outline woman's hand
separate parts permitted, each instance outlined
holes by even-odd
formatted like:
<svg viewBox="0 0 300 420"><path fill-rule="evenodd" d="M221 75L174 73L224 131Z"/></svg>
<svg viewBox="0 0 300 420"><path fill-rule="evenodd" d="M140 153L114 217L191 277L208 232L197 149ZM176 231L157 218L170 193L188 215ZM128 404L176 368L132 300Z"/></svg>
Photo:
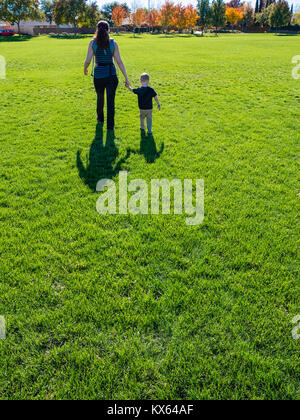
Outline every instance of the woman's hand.
<svg viewBox="0 0 300 420"><path fill-rule="evenodd" d="M88 68L87 70L85 67L84 71L84 75L88 76L89 74Z"/></svg>
<svg viewBox="0 0 300 420"><path fill-rule="evenodd" d="M127 89L130 85L129 79L126 79L125 82L125 87L127 87Z"/></svg>

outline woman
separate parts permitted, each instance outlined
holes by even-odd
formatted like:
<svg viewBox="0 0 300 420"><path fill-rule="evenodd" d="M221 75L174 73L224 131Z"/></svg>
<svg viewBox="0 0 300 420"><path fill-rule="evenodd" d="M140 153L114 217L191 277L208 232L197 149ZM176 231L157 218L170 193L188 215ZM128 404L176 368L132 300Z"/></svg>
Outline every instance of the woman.
<svg viewBox="0 0 300 420"><path fill-rule="evenodd" d="M94 55L95 58L94 83L97 94L97 122L104 125L104 115L103 111L104 105L104 92L106 88L107 102L107 130L114 130L115 99L115 95L118 84L118 78L113 60L113 58L118 65L125 78L125 86L129 85L129 82L125 68L121 58L118 45L114 40L109 38L109 24L105 21L100 21L97 26L97 31L94 38L89 45L87 56L84 66L84 74L88 76L88 68Z"/></svg>

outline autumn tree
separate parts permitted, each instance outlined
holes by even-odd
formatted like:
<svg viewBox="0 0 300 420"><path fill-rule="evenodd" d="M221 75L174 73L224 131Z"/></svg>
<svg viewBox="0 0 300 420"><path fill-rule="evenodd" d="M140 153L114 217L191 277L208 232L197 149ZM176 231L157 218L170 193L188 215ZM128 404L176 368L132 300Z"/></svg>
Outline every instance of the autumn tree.
<svg viewBox="0 0 300 420"><path fill-rule="evenodd" d="M209 25L211 21L211 17L210 0L198 0L198 5L197 5L199 16L198 24L202 27L202 34L203 36L206 27L209 26Z"/></svg>
<svg viewBox="0 0 300 420"><path fill-rule="evenodd" d="M155 9L152 9L145 17L145 21L148 27L151 28L152 28L152 32L153 34L154 27L159 25L160 23L160 16L159 12Z"/></svg>
<svg viewBox="0 0 300 420"><path fill-rule="evenodd" d="M224 26L226 22L226 6L223 0L214 0L212 5L211 8L211 15L212 23L216 29L216 35L217 33L219 28Z"/></svg>
<svg viewBox="0 0 300 420"><path fill-rule="evenodd" d="M179 30L179 32L182 32L182 28L183 29L187 27L187 21L185 12L185 8L180 2L178 5L174 6L174 8L171 21L172 25L173 26Z"/></svg>
<svg viewBox="0 0 300 420"><path fill-rule="evenodd" d="M173 15L175 7L173 3L169 1L165 1L167 2L161 7L160 11L161 25L164 29L167 33L168 31L172 25Z"/></svg>
<svg viewBox="0 0 300 420"><path fill-rule="evenodd" d="M199 16L197 10L190 4L185 8L185 12L187 25L191 33L191 29L196 25L199 18Z"/></svg>
<svg viewBox="0 0 300 420"><path fill-rule="evenodd" d="M121 5L117 4L112 10L112 20L114 24L117 28L120 28L122 25L124 21L127 16L127 12L125 8Z"/></svg>
<svg viewBox="0 0 300 420"><path fill-rule="evenodd" d="M140 29L145 21L146 13L145 9L142 8L138 8L131 16L131 20L133 24L133 31L135 34L135 28L139 28Z"/></svg>
<svg viewBox="0 0 300 420"><path fill-rule="evenodd" d="M129 6L125 3L120 4L116 1L113 2L104 4L101 10L101 12L106 20L111 21L112 19L112 14L113 10L116 6L121 5L126 11L126 17L128 17L129 16L131 11L130 10Z"/></svg>
<svg viewBox="0 0 300 420"><path fill-rule="evenodd" d="M243 18L243 14L242 10L237 8L227 7L226 12L226 18L227 22L231 24L233 30L234 25L237 25Z"/></svg>

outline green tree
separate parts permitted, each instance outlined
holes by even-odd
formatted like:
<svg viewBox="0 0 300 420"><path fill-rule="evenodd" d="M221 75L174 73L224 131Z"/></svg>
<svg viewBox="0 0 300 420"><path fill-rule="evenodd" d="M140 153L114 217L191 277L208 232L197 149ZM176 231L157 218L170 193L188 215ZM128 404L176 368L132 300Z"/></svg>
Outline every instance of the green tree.
<svg viewBox="0 0 300 420"><path fill-rule="evenodd" d="M296 12L298 13L293 14L292 20L292 24L296 25L300 25L300 12Z"/></svg>
<svg viewBox="0 0 300 420"><path fill-rule="evenodd" d="M46 21L52 24L54 20L54 13L55 5L54 0L42 0L41 3L41 9L45 15Z"/></svg>
<svg viewBox="0 0 300 420"><path fill-rule="evenodd" d="M211 20L213 25L216 29L216 34L217 36L218 28L223 27L226 23L226 14L225 16L226 10L226 6L223 0L214 0L212 5L211 8Z"/></svg>
<svg viewBox="0 0 300 420"><path fill-rule="evenodd" d="M263 13L262 12L265 7L265 0L260 0L259 3L259 13Z"/></svg>
<svg viewBox="0 0 300 420"><path fill-rule="evenodd" d="M86 9L87 3L86 5L87 0L56 0L55 3L54 17L55 21L58 25L63 24L72 24L76 30L80 21L83 17Z"/></svg>
<svg viewBox="0 0 300 420"><path fill-rule="evenodd" d="M274 6L274 4L271 4L268 8L264 8L261 13L257 13L255 16L255 22L259 24L262 27L268 27L270 26L269 22L270 14Z"/></svg>
<svg viewBox="0 0 300 420"><path fill-rule="evenodd" d="M18 28L18 32L20 35L20 22L30 20L30 19L35 20L42 20L44 16L42 12L39 8L39 0L2 0L1 5L0 14L0 18L13 24L17 24Z"/></svg>
<svg viewBox="0 0 300 420"><path fill-rule="evenodd" d="M99 9L98 5L96 1L95 1L90 4L86 5L85 9L80 17L79 25L84 27L91 28L96 27L98 22L102 17L102 15Z"/></svg>
<svg viewBox="0 0 300 420"><path fill-rule="evenodd" d="M249 25L253 23L254 14L254 10L248 5L244 5L243 10L243 15L242 26L245 32L247 32L248 28L248 24Z"/></svg>
<svg viewBox="0 0 300 420"><path fill-rule="evenodd" d="M199 17L198 23L202 28L202 35L204 34L205 28L205 27L209 26L209 25L211 21L211 17L210 0L198 0L197 9L198 9Z"/></svg>
<svg viewBox="0 0 300 420"><path fill-rule="evenodd" d="M287 26L290 23L291 19L291 13L288 2L283 0L279 0L278 3L274 4L272 9L270 13L269 20L270 25L272 28L276 28L276 32L277 31L279 27Z"/></svg>

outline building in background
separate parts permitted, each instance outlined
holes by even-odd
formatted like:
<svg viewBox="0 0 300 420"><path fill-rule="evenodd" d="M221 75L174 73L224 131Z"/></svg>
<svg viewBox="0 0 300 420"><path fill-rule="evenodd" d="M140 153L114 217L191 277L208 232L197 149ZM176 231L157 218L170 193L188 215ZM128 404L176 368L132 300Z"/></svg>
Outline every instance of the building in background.
<svg viewBox="0 0 300 420"><path fill-rule="evenodd" d="M9 22L0 21L0 30L10 30L11 28L11 26Z"/></svg>
<svg viewBox="0 0 300 420"><path fill-rule="evenodd" d="M29 20L27 21L22 21L20 24L20 32L21 34L32 35L36 35L38 28L52 28L52 27L56 28L58 26L54 23L50 24L46 21L33 21ZM17 34L18 32L18 25L14 24L15 25L11 25L11 29L13 29Z"/></svg>

